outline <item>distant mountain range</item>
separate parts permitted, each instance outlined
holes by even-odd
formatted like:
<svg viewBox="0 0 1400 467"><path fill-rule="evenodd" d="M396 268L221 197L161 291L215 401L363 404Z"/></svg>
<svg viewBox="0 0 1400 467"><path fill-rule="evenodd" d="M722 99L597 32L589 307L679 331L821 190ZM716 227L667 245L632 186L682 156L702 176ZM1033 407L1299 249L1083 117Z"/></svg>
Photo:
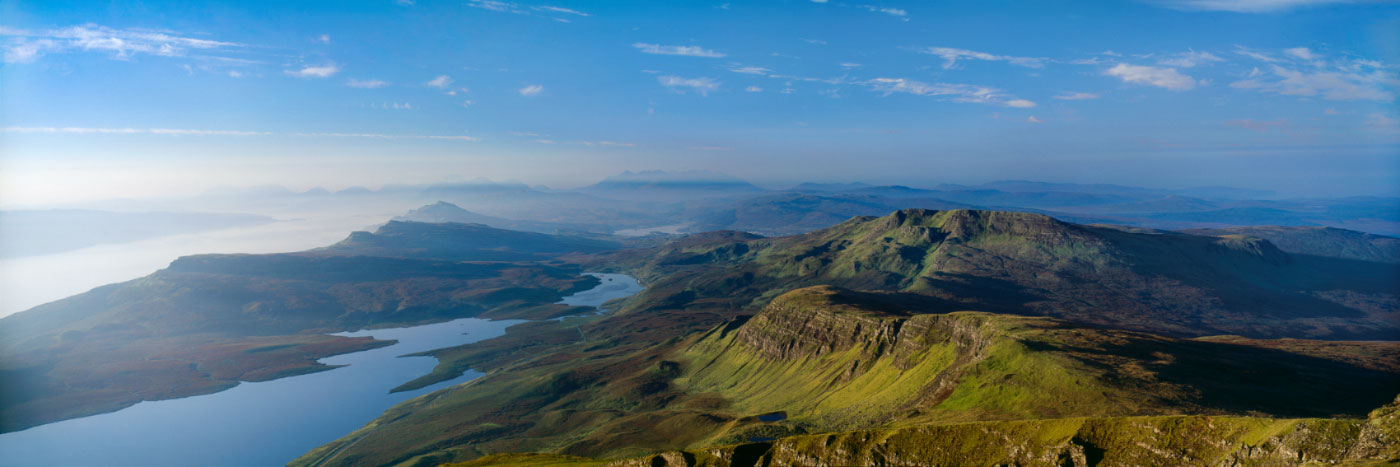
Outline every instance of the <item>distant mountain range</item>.
<svg viewBox="0 0 1400 467"><path fill-rule="evenodd" d="M602 224L568 223L555 223L551 222L509 219L486 215L466 210L445 201L441 201L417 208L403 215L395 217L394 220L416 222L481 224L503 229L552 234L575 233L579 234L600 233L610 233L615 230Z"/></svg>
<svg viewBox="0 0 1400 467"><path fill-rule="evenodd" d="M931 184L922 187L857 183L802 183L787 189L766 189L732 176L706 171L668 172L626 172L580 188L564 190L484 180L430 185L392 185L373 190L356 187L335 192L319 189L296 193L281 187L216 190L191 201L206 207L231 210L243 203L262 204L267 212L343 209L370 205L397 206L396 211L442 202L467 212L448 213L443 205L401 217L406 220L479 222L499 227L547 233L641 231L662 226L683 226L681 232L699 232L715 229L743 230L771 236L798 233L830 226L852 215L879 215L892 210L912 208L935 209L968 208L1040 213L1079 223L1105 223L1164 229L1213 228L1267 225L1333 227L1385 235L1400 235L1400 198L1358 197L1315 199L1277 199L1272 192L1222 187L1158 189L1114 185L1000 181L977 185Z"/></svg>

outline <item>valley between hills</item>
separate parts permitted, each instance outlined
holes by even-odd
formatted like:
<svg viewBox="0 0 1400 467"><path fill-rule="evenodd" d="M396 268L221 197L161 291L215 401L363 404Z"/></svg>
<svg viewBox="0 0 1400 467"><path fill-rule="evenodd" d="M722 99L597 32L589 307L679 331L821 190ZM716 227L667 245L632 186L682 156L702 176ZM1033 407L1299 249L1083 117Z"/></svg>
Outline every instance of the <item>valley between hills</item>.
<svg viewBox="0 0 1400 467"><path fill-rule="evenodd" d="M291 465L945 465L949 464L1082 465L1367 465L1400 460L1396 397L1400 392L1400 264L1393 255L1395 239L1329 228L1248 228L1184 231L1067 223L1041 214L1002 211L905 209L779 238L732 231L634 238L518 232L474 224L395 221L330 246L294 254L185 256L151 276L102 288L1 319L4 431L119 409L138 402L216 392L236 384L331 369L318 358L388 344L326 333L474 317L529 319L499 337L421 353L438 359L435 370L394 390L418 389L475 370L485 376L408 400L368 424L292 461ZM646 289L593 315L555 302L598 281L582 272L621 272L638 278Z"/></svg>

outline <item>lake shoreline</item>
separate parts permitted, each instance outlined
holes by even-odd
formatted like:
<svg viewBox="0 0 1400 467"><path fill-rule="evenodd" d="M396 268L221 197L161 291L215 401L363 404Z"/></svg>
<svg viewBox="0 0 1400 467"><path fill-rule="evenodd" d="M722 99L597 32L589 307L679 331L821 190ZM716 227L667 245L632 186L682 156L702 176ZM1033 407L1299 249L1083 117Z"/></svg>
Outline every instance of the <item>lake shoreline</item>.
<svg viewBox="0 0 1400 467"><path fill-rule="evenodd" d="M301 335L303 339L350 342L358 341L357 349L309 359L305 364L265 373L266 379L247 381L209 393L154 401L143 401L113 411L45 424L0 435L0 450L7 453L0 465L64 465L90 463L93 458L116 465L278 465L355 429L399 402L481 377L482 373L471 370L406 391L392 391L394 385L432 373L441 361L406 357L431 356L423 352L492 339L504 335L509 327L536 321L493 317L470 317L411 327L366 329L332 334ZM224 446L260 445L259 453L219 452ZM282 347L252 354L269 354L292 351L295 347ZM601 279L591 288L571 295L585 294L609 283ZM560 300L571 309L581 306Z"/></svg>

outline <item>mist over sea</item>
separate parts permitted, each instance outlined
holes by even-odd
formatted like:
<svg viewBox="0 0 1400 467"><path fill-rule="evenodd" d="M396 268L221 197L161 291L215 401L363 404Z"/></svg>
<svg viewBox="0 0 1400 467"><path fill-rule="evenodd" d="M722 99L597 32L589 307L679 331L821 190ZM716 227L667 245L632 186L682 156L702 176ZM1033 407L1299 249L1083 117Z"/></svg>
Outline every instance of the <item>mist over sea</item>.
<svg viewBox="0 0 1400 467"><path fill-rule="evenodd" d="M135 279L163 268L178 257L197 254L262 253L290 252L325 246L343 239L352 231L369 229L392 218L393 213L353 214L320 214L307 212L304 217L278 216L279 220L261 225L156 237L123 243L97 245L58 253L0 259L0 318L38 305L84 292L98 286ZM93 225L91 229L101 229L101 225Z"/></svg>

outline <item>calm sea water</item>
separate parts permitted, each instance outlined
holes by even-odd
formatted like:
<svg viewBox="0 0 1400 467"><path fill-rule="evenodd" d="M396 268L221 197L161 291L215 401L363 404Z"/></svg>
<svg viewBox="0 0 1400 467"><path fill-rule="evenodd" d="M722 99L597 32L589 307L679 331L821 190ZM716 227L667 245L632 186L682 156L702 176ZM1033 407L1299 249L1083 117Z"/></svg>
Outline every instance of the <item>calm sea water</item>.
<svg viewBox="0 0 1400 467"><path fill-rule="evenodd" d="M431 357L398 358L405 354L464 344L502 335L506 327L522 322L518 320L492 321L470 318L429 325L339 333L346 336L365 336L398 341L396 345L322 359L323 363L347 366L328 371L258 383L244 383L223 392L179 399L143 402L116 412L58 422L0 436L0 466L100 465L105 466L243 466L282 465L301 454L363 426L386 409L404 400L474 379L482 374L470 371L460 377L414 391L389 394L390 389L429 372L437 362ZM593 274L604 281L595 288L566 297L562 303L596 307L611 299L629 296L642 290L634 278L619 274Z"/></svg>

